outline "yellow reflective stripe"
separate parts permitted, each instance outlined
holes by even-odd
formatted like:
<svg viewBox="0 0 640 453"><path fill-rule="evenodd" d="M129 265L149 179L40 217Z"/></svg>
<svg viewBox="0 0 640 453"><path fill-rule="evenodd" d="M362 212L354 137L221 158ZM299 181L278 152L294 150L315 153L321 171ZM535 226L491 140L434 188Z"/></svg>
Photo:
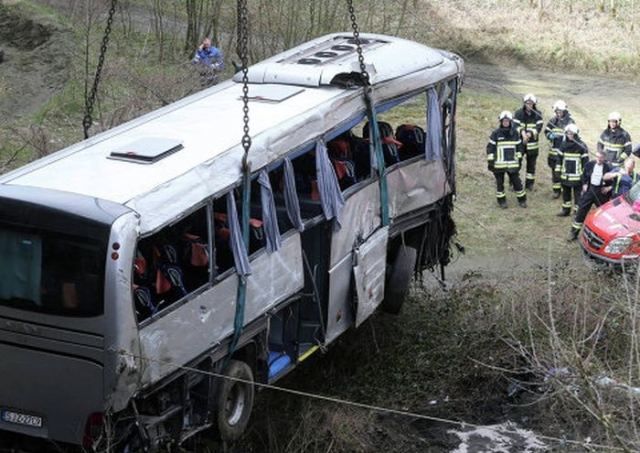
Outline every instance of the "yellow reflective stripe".
<svg viewBox="0 0 640 453"><path fill-rule="evenodd" d="M627 145L623 144L616 144L608 142L599 142L602 143L606 148L615 149L621 149L625 147Z"/></svg>
<svg viewBox="0 0 640 453"><path fill-rule="evenodd" d="M496 145L496 142L490 139L489 138L489 143L495 145Z"/></svg>
<svg viewBox="0 0 640 453"><path fill-rule="evenodd" d="M494 159L494 155L492 154L488 154L487 156L487 160L489 161L493 161Z"/></svg>
<svg viewBox="0 0 640 453"><path fill-rule="evenodd" d="M523 198L521 197L526 196L526 191L522 190L522 191L516 193L516 197L519 198Z"/></svg>
<svg viewBox="0 0 640 453"><path fill-rule="evenodd" d="M496 192L496 197L498 198L502 198L506 197L506 194L503 192Z"/></svg>
<svg viewBox="0 0 640 453"><path fill-rule="evenodd" d="M520 144L521 142L521 140L517 140L519 141L500 141L498 144L498 146L507 146L511 145L511 146Z"/></svg>
<svg viewBox="0 0 640 453"><path fill-rule="evenodd" d="M572 205L573 204L569 201L570 202L563 202L562 205L563 208L570 209Z"/></svg>

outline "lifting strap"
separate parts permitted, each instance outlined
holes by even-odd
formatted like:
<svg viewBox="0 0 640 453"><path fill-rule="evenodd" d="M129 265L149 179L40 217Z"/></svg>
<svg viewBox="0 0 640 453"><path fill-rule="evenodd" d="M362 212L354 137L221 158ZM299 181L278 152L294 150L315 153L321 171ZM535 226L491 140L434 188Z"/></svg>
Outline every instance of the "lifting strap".
<svg viewBox="0 0 640 453"><path fill-rule="evenodd" d="M90 93L88 93L88 88L87 81L85 81L85 115L82 121L85 139L89 138L89 130L93 122L92 116L97 94L98 87L104 62L108 44L117 4L117 0L111 0L111 5L109 10L107 22L102 42L95 75L92 87ZM88 50L87 48L86 61L87 68L86 70L88 74Z"/></svg>
<svg viewBox="0 0 640 453"><path fill-rule="evenodd" d="M364 60L359 32L352 0L347 0L355 44L356 44L363 86L363 91L367 117L370 125L370 136L375 158L375 168L379 177L382 226L387 226L390 222L389 214L388 193L385 164L384 159L376 113L371 96L372 90L369 73L367 72Z"/></svg>
<svg viewBox="0 0 640 453"><path fill-rule="evenodd" d="M243 124L243 136L241 141L244 152L242 163L243 180L242 185L243 191L241 225L244 244L249 245L249 226L251 181L250 166L248 159L248 155L251 145L251 138L249 134L248 60L248 19L247 0L237 0L237 7L238 32L237 39L237 51L242 67L242 78ZM238 274L238 284L233 336L229 348L227 359L230 359L236 348L244 325L247 280L246 276Z"/></svg>

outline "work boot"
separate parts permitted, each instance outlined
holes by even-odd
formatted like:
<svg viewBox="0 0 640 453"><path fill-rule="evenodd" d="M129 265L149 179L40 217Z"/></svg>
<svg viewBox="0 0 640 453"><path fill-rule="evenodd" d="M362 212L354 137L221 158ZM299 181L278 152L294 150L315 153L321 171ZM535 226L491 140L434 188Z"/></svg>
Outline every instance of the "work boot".
<svg viewBox="0 0 640 453"><path fill-rule="evenodd" d="M568 217L570 214L570 209L565 209L563 208L560 212L556 214L559 217Z"/></svg>
<svg viewBox="0 0 640 453"><path fill-rule="evenodd" d="M529 191L533 191L534 189L534 181L532 180L527 180L525 183L525 189Z"/></svg>
<svg viewBox="0 0 640 453"><path fill-rule="evenodd" d="M499 207L503 209L507 209L507 204L506 199L502 198L500 199L498 199L498 203Z"/></svg>
<svg viewBox="0 0 640 453"><path fill-rule="evenodd" d="M554 191L553 194L553 199L557 199L560 198L561 194L561 192L559 191Z"/></svg>
<svg viewBox="0 0 640 453"><path fill-rule="evenodd" d="M518 202L520 207L523 208L527 208L527 204L526 200L519 200Z"/></svg>
<svg viewBox="0 0 640 453"><path fill-rule="evenodd" d="M567 239L568 242L572 242L578 239L579 233L581 231L574 228L572 228L569 235Z"/></svg>

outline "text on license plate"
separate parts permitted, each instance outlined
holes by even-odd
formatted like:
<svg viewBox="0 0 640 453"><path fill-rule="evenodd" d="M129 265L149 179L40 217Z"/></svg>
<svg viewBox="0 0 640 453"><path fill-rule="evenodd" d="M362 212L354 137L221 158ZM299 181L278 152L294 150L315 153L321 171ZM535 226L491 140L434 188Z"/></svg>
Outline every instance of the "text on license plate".
<svg viewBox="0 0 640 453"><path fill-rule="evenodd" d="M40 428L42 427L42 417L20 413L8 410L1 410L1 417L2 421L10 423L18 424L28 426Z"/></svg>

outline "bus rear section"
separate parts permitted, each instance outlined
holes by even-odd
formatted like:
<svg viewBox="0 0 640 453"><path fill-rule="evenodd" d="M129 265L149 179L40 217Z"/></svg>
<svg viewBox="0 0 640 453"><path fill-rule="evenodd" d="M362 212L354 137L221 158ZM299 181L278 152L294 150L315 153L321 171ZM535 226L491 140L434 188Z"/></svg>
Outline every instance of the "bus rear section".
<svg viewBox="0 0 640 453"><path fill-rule="evenodd" d="M106 331L104 295L106 258L111 221L125 211L117 205L84 197L32 188L0 185L0 309L0 354L2 361L0 376L0 430L66 443L82 444L93 424L100 422L105 404L105 335Z"/></svg>

